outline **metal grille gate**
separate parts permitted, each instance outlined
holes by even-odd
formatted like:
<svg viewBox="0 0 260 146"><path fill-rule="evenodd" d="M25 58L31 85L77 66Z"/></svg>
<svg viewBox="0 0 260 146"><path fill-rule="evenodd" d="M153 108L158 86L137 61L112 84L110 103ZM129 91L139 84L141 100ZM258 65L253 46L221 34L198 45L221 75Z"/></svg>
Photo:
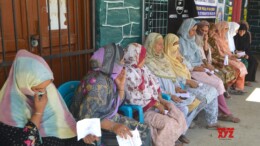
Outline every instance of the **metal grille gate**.
<svg viewBox="0 0 260 146"><path fill-rule="evenodd" d="M1 39L0 44L0 86L2 86L6 79L13 60L16 54L19 49L25 49L41 56L47 61L54 73L55 80L55 84L59 85L64 82L70 80L78 80L86 74L88 67L89 54L94 51L95 38L94 33L95 35L95 1L89 0L7 0L0 0L0 35Z"/></svg>

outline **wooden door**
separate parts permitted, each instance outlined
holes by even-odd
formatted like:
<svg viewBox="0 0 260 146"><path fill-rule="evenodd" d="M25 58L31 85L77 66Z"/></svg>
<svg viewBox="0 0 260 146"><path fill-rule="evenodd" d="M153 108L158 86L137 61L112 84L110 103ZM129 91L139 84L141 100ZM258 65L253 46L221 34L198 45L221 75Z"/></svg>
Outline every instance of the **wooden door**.
<svg viewBox="0 0 260 146"><path fill-rule="evenodd" d="M1 30L0 55L0 86L2 86L7 77L11 64L16 54L19 49L26 49L45 58L54 73L55 80L54 81L57 86L64 82L71 80L78 80L86 74L88 67L88 62L89 54L94 51L92 44L92 11L91 9L92 5L91 0L11 0L0 0L0 26Z"/></svg>

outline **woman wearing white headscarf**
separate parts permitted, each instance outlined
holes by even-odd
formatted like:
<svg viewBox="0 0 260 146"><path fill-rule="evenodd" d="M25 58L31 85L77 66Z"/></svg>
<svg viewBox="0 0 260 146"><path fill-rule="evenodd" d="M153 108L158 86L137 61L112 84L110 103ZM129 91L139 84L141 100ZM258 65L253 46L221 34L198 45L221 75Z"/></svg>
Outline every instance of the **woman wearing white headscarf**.
<svg viewBox="0 0 260 146"><path fill-rule="evenodd" d="M189 18L184 21L179 29L177 33L179 34L180 38L180 51L187 61L188 65L192 67L188 69L190 69L192 78L193 78L199 81L210 85L214 87L218 90L219 95L218 98L220 114L220 119L225 119L223 118L229 117L229 121L235 122L236 123L240 121L238 118L233 117L227 105L223 94L224 94L225 90L224 85L222 80L215 75L210 75L205 72L205 68L203 66L202 58L201 54L200 49L196 43L195 40L195 36L197 27L197 23L196 22L193 18Z"/></svg>
<svg viewBox="0 0 260 146"><path fill-rule="evenodd" d="M237 33L238 30L240 26L238 23L234 22L228 22L229 28L229 30L227 34L228 42L230 51L231 51L233 54L236 49L234 41L234 38L233 38Z"/></svg>

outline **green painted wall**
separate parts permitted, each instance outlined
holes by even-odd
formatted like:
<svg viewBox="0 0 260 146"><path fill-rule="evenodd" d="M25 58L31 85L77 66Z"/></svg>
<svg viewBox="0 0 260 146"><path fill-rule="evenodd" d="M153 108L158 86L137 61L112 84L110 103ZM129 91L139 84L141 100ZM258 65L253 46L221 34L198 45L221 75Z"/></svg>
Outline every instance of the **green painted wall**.
<svg viewBox="0 0 260 146"><path fill-rule="evenodd" d="M142 0L96 0L96 46L97 48L106 44L114 42L124 47L128 45L129 43L134 42L141 43L141 36L142 24L141 20L142 12Z"/></svg>

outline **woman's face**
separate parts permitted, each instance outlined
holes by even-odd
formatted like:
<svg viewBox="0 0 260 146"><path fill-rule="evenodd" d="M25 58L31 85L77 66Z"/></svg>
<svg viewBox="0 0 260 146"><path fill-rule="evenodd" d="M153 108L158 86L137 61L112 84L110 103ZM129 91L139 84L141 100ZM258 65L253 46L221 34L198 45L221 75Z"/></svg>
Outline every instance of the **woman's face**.
<svg viewBox="0 0 260 146"><path fill-rule="evenodd" d="M238 34L241 36L245 35L246 31L244 30L240 30L239 29Z"/></svg>
<svg viewBox="0 0 260 146"><path fill-rule="evenodd" d="M190 29L189 32L189 36L192 37L196 35L197 25L196 25Z"/></svg>
<svg viewBox="0 0 260 146"><path fill-rule="evenodd" d="M164 46L163 43L163 38L158 38L160 39L157 39L154 45L155 45L154 47L155 51L154 49L156 55L160 55L162 51Z"/></svg>
<svg viewBox="0 0 260 146"><path fill-rule="evenodd" d="M209 26L202 26L204 27L200 28L200 30L203 34L204 35L208 35L209 30Z"/></svg>
<svg viewBox="0 0 260 146"><path fill-rule="evenodd" d="M45 81L40 84L36 86L34 86L31 88L33 92L34 91L36 93L41 92L45 92L48 85L51 85L49 84L53 81L52 80L49 80Z"/></svg>

